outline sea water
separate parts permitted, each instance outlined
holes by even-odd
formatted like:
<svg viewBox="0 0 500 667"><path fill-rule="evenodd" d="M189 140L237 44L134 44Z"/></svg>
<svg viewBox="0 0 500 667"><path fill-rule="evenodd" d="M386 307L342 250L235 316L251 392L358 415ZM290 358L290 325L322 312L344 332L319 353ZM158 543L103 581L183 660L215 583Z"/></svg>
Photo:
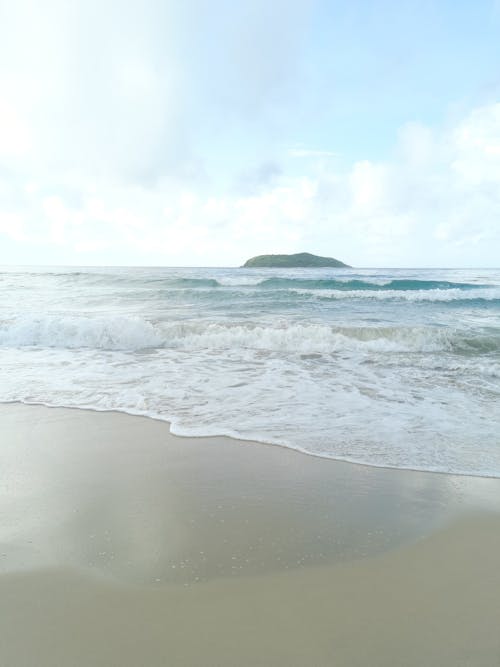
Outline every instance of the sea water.
<svg viewBox="0 0 500 667"><path fill-rule="evenodd" d="M500 477L500 270L316 269L49 268L3 267L0 274L0 400L129 412L169 420L175 434L196 436L223 434L291 447L313 455L374 465Z"/></svg>

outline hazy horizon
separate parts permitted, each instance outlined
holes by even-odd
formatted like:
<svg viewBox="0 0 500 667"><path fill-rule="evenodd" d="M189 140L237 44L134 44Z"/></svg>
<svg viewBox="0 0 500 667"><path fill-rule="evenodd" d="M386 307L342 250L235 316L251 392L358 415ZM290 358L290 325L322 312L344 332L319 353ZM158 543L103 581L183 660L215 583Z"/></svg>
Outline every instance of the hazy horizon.
<svg viewBox="0 0 500 667"><path fill-rule="evenodd" d="M88 268L92 269L105 268L158 269L162 268L181 269L229 269L244 268L247 270L269 271L280 270L280 267L271 268L259 267L243 267L243 264L223 265L183 264L185 265L161 264L41 264L10 264L0 264L1 268L13 269L14 268L56 268L67 269ZM474 270L483 271L500 269L500 266L444 266L422 265L404 266L374 265L370 266L366 265L361 266L357 265L351 265L349 269L362 271L375 270L381 270L385 269L393 271L430 270ZM301 270L324 270L324 268L318 267L296 267ZM331 267L331 271L342 271L343 267Z"/></svg>

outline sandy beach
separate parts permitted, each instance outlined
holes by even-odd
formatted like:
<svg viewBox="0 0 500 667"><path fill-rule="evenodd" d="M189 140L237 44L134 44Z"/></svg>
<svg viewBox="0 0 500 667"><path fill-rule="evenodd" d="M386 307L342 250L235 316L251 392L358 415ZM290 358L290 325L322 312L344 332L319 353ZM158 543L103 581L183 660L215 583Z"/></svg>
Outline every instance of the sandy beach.
<svg viewBox="0 0 500 667"><path fill-rule="evenodd" d="M0 513L0 664L12 667L44 667L198 665L466 666L500 665L499 621L500 617L500 479L466 477L361 466L311 457L283 448L222 438L181 438L171 435L167 423L121 414L10 404L0 406Z"/></svg>

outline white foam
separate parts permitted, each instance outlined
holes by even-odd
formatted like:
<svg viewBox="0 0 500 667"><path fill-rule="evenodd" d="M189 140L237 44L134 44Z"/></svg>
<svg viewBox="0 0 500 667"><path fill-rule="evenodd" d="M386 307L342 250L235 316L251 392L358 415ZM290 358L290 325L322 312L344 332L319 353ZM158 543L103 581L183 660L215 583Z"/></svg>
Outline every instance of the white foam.
<svg viewBox="0 0 500 667"><path fill-rule="evenodd" d="M14 347L32 346L69 349L86 348L109 350L139 350L149 348L174 347L190 350L205 349L250 349L302 353L332 353L346 351L375 352L426 352L451 350L457 343L460 333L450 328L430 327L336 327L323 324L292 324L284 320L266 324L208 323L204 321L158 322L154 323L138 317L111 316L26 315L5 320L0 325L0 345Z"/></svg>
<svg viewBox="0 0 500 667"><path fill-rule="evenodd" d="M111 349L109 350L127 349L131 350L157 346L162 343L152 324L147 321L137 317L110 316L106 317L100 316L86 317L82 316L27 315L4 321L0 325L0 346L37 346L46 347Z"/></svg>
<svg viewBox="0 0 500 667"><path fill-rule="evenodd" d="M490 287L486 288L477 288L473 290L464 290L456 288L446 289L418 290L341 290L333 289L313 290L305 288L289 287L290 291L317 299L324 299L328 298L341 300L358 299L366 299L382 301L390 300L412 302L436 302L469 301L480 299L487 301L500 300L500 289Z"/></svg>
<svg viewBox="0 0 500 667"><path fill-rule="evenodd" d="M150 354L86 349L10 349L2 354L3 381L0 387L0 400L18 400L105 410L118 410L172 421L172 432L184 435L207 435L222 434L288 446L314 455L386 466L483 475L500 475L500 452L497 444L500 425L498 379L488 388L471 360L461 369L437 355L433 364L396 363L391 355L387 364L380 355L360 356L355 352L328 360L315 358L300 360L276 352L263 358L259 350L232 350L221 356L208 350L188 351L173 349L154 350Z"/></svg>
<svg viewBox="0 0 500 667"><path fill-rule="evenodd" d="M283 445L316 455L386 466L500 476L500 312L495 303L478 303L477 298L499 298L500 275L422 273L436 279L497 284L489 288L404 291L300 290L301 298L292 298L297 289L264 290L257 285L267 274L246 275L236 270L133 270L119 269L120 280L62 279L55 273L41 283L38 275L24 274L10 278L0 298L0 348L2 376L0 399L120 411L170 420L174 432L189 435L224 434ZM168 285L180 278L213 280L229 286L248 282L239 289L168 290ZM386 281L387 271L365 279ZM435 301L449 301L447 307L431 305Z"/></svg>

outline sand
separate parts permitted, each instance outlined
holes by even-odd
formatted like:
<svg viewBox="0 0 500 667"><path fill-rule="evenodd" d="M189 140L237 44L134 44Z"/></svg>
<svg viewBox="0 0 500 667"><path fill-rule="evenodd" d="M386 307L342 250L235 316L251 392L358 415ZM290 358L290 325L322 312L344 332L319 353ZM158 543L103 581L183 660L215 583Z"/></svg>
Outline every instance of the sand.
<svg viewBox="0 0 500 667"><path fill-rule="evenodd" d="M0 406L0 665L9 667L207 665L459 666L500 665L500 480L381 469L313 458L287 449L221 438L178 438L170 434L166 423L126 415L12 404Z"/></svg>

